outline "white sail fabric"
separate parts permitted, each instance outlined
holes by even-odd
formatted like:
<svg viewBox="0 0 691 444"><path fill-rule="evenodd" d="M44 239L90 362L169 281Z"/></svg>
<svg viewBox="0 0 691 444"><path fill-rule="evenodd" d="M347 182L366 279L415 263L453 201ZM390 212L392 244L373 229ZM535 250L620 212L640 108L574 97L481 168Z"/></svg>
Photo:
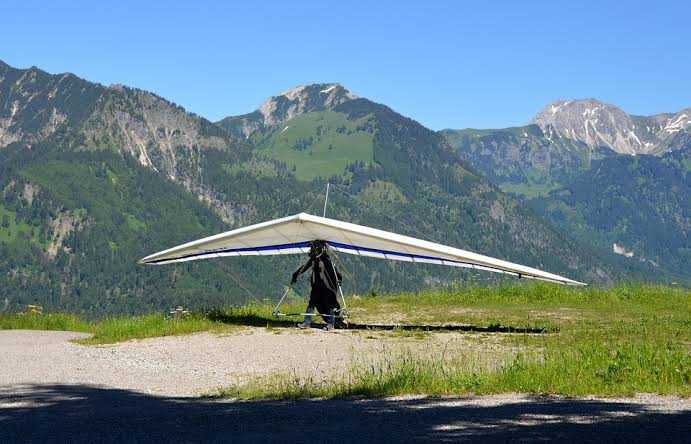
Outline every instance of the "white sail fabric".
<svg viewBox="0 0 691 444"><path fill-rule="evenodd" d="M163 264L232 256L290 254L309 253L309 241L324 240L330 248L339 252L363 256L419 263L430 263L502 273L522 277L569 285L586 285L583 283L537 269L424 240L337 220L301 213L296 215L248 226L180 245L148 256L140 260L139 264Z"/></svg>

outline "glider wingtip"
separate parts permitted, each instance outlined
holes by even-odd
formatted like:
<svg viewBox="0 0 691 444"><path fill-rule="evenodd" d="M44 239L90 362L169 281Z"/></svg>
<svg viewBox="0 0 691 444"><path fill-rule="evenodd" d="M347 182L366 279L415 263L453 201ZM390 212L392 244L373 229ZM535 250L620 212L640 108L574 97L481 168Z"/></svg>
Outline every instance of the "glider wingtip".
<svg viewBox="0 0 691 444"><path fill-rule="evenodd" d="M143 258L142 258L137 261L137 265L151 265L151 256L147 256Z"/></svg>

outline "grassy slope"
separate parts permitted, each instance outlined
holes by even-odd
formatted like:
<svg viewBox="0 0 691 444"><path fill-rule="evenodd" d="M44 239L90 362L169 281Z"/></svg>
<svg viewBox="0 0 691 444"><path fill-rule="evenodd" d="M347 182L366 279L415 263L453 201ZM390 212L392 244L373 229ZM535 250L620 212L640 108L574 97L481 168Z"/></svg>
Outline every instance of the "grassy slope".
<svg viewBox="0 0 691 444"><path fill-rule="evenodd" d="M480 326L545 327L559 332L540 335L523 334L502 336L504 342L520 351L515 358L497 370L487 370L473 364L471 355L464 356L462 361L439 356L425 359L411 355L386 359L379 365L353 366L347 379L318 382L275 375L221 391L220 396L256 398L335 397L356 395L375 396L417 393L432 395L505 392L554 393L568 395L627 395L640 392L650 392L691 396L691 292L685 289L654 286L629 286L605 290L595 288L577 289L548 285L532 284L490 288L468 288L442 292L430 292L383 297L350 298L350 308L355 322L389 321L393 319L414 325L462 323ZM271 306L254 305L199 315L177 321L167 321L159 315L111 319L90 325L70 315L16 316L0 316L0 329L14 328L71 330L93 332L95 336L86 343L111 343L127 339L225 329L232 325L277 326L271 315ZM285 311L301 311L303 305L294 301ZM393 332L383 335L384 340L400 333Z"/></svg>
<svg viewBox="0 0 691 444"><path fill-rule="evenodd" d="M308 113L292 119L265 139L257 142L259 149L270 156L285 163L291 168L295 168L295 175L302 180L310 180L317 177L327 178L342 174L349 164L359 161L370 164L373 159L373 134L361 128L368 118L359 119L355 121L348 120L344 114L329 111Z"/></svg>

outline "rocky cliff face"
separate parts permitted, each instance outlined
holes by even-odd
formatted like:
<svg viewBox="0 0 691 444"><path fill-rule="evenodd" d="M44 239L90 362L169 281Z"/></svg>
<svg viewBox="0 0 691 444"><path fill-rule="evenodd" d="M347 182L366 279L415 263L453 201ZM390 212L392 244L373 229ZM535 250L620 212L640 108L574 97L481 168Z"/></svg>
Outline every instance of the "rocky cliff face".
<svg viewBox="0 0 691 444"><path fill-rule="evenodd" d="M691 109L672 114L662 114L648 117L632 116L615 106L593 99L558 101L547 106L537 114L533 120L543 131L549 140L565 138L581 142L591 148L606 147L620 154L648 154L659 155L674 149L674 144L669 143L671 138L682 132L687 132L691 126Z"/></svg>
<svg viewBox="0 0 691 444"><path fill-rule="evenodd" d="M23 70L13 68L0 61L0 125L0 148L20 140L30 144L43 140L62 128L77 126L92 112L96 101L105 89L100 85L85 81L71 74L51 75L34 67Z"/></svg>
<svg viewBox="0 0 691 444"><path fill-rule="evenodd" d="M141 165L163 173L173 179L186 173L179 168L178 157L182 156L188 159L198 157L199 150L210 149L231 150L237 143L227 133L205 119L190 114L180 107L149 92L117 85L109 87L86 81L71 74L52 75L33 67L25 70L12 68L5 64L0 65L0 148L20 140L25 143L37 143L52 137L70 138L63 144L73 149L112 149L133 155Z"/></svg>
<svg viewBox="0 0 691 444"><path fill-rule="evenodd" d="M81 126L80 133L83 137L81 144L87 147L115 147L132 155L144 166L166 174L171 180L184 175L186 171L179 169L178 157L183 156L187 161L199 156L199 149L230 149L232 142L224 133L207 121L189 114L184 109L148 92L119 86L107 88L98 98L93 111Z"/></svg>
<svg viewBox="0 0 691 444"><path fill-rule="evenodd" d="M243 142L236 139L226 131L203 118L186 112L183 108L152 93L119 85L107 87L81 79L71 74L52 75L36 68L16 69L0 62L0 149L14 142L30 145L50 140L55 145L67 150L110 150L131 155L142 166L153 170L182 185L204 202L219 202L215 206L218 213L227 223L235 218L232 209L220 203L217 193L202 181L202 153L209 150L224 151L228 162L232 163L247 150Z"/></svg>

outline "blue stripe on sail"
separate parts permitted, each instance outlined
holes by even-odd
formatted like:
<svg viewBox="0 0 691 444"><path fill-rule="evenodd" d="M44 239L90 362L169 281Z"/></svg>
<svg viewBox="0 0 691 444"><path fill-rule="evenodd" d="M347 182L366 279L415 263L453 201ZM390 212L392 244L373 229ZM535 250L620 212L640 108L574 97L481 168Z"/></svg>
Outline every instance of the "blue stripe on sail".
<svg viewBox="0 0 691 444"><path fill-rule="evenodd" d="M435 263L462 266L473 268L497 271L520 276L520 274L515 272L505 270L485 265L481 265L469 262L446 259L432 256L415 254L365 247L361 247L343 243L331 241L326 241L328 245L338 250L360 254L380 255L384 258L388 258L394 260L403 260L407 259L411 261L420 260ZM282 244L265 246L210 250L177 257L149 261L148 264L157 264L180 261L188 261L207 257L212 258L220 254L229 255L240 255L243 253L257 253L273 251L278 253L284 251L289 254L294 252L288 253L289 250L298 249L309 249L310 245L310 241ZM293 253L301 252L300 250Z"/></svg>
<svg viewBox="0 0 691 444"><path fill-rule="evenodd" d="M206 256L212 257L219 254L259 253L263 251L275 251L279 252L285 250L306 248L310 248L310 241L303 242L253 247L234 248L232 249L224 248L199 252L177 257L149 261L148 263L153 264L175 261L193 260L196 258L202 258ZM325 242L331 246L340 250L346 250L358 253L369 253L379 255L393 259L404 258L414 261L416 259L435 262L473 266L478 266L477 264L440 258L432 256L421 255L364 247L355 246L348 244L330 241Z"/></svg>
<svg viewBox="0 0 691 444"><path fill-rule="evenodd" d="M515 275L521 277L520 273L510 271L495 267L468 262L446 259L438 257L399 252L365 247L360 247L337 242L328 241L327 244L337 249L346 252L351 251L359 254L360 252L369 253L375 255L381 255L385 258L392 258L390 259L403 258L409 259L414 262L416 259L424 261L435 261L432 263L446 264L479 269L490 270L502 273Z"/></svg>
<svg viewBox="0 0 691 444"><path fill-rule="evenodd" d="M205 256L211 256L222 253L227 254L250 252L275 251L287 250L297 248L309 248L309 242L297 242L299 243L282 244L266 246L225 249L221 249L209 250L172 258L161 259L148 261L147 263L152 264L167 262L185 260L183 259L191 260L194 258L201 258Z"/></svg>
<svg viewBox="0 0 691 444"><path fill-rule="evenodd" d="M412 259L435 260L435 261L474 265L475 264L429 256L398 252L394 251L370 248L366 247L360 247L342 243L328 241L327 244L339 249L352 250L358 252L367 252L384 255L404 257Z"/></svg>

